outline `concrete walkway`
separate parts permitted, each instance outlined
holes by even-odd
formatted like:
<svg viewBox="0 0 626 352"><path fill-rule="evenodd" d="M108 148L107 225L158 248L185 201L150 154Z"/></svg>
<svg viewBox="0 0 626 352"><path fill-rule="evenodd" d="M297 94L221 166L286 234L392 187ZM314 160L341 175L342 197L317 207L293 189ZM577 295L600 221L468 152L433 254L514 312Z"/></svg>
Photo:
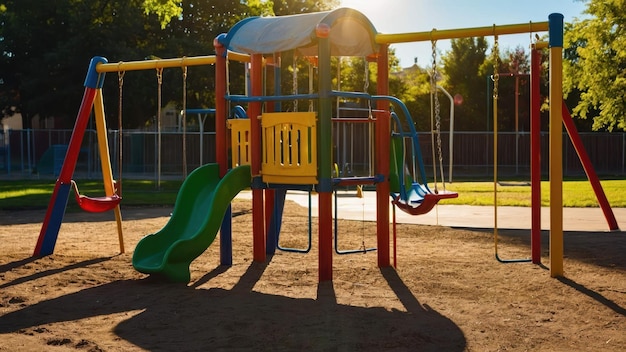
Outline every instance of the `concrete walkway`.
<svg viewBox="0 0 626 352"><path fill-rule="evenodd" d="M417 216L409 215L396 208L396 219L398 223L432 225L438 225L451 227L494 228L494 206L447 205L443 202L427 214ZM376 210L375 191L363 192L364 198L357 198L355 192L338 192L338 218L362 221L376 221ZM600 208L563 208L563 231L579 231L602 232L610 231L607 222ZM497 208L498 218L498 228L505 229L531 229L531 209L527 207L519 207L501 206ZM308 192L289 191L286 198L295 202L304 207L308 207ZM612 208L621 230L626 228L626 208ZM543 207L541 215L542 230L550 230L549 208ZM312 206L313 216L317 216L318 201L317 196L313 193ZM251 199L251 191L244 191L239 194L237 198Z"/></svg>

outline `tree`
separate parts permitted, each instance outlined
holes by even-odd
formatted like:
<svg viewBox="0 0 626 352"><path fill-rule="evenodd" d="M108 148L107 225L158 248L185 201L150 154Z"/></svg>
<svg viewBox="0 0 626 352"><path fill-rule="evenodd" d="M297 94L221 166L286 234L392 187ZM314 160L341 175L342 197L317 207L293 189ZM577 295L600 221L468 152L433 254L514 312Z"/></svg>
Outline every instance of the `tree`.
<svg viewBox="0 0 626 352"><path fill-rule="evenodd" d="M343 58L341 62L341 90L346 91L361 92L365 92L372 95L376 94L377 86L377 77L378 71L376 63L364 57L351 57L347 58ZM391 95L400 96L404 89L404 85L401 80L402 79L393 73L400 72L399 60L395 55L395 50L391 47L388 52L389 72L393 74L389 77L389 90ZM333 68L336 73L336 67ZM336 78L332 80L335 82Z"/></svg>
<svg viewBox="0 0 626 352"><path fill-rule="evenodd" d="M624 97L626 93L626 54L626 0L590 0L584 13L590 16L583 19L576 19L565 33L564 47L570 47L576 50L565 50L564 73L564 91L565 95L580 93L580 99L577 105L573 110L573 115L582 119L593 118L593 130L601 130L605 129L609 131L616 129L626 130L626 101Z"/></svg>
<svg viewBox="0 0 626 352"><path fill-rule="evenodd" d="M150 57L167 58L210 54L214 53L213 40L218 34L228 31L237 21L249 16L271 13L272 2L256 0L244 1L235 0L213 1L192 0L183 2L172 0L54 0L43 3L35 0L0 0L0 63L3 69L0 73L0 111L7 114L19 111L24 117L25 126L29 126L31 117L38 115L42 118L53 116L66 128L70 128L81 98L82 86L89 61L93 56L104 56L111 62L141 60ZM124 101L124 125L131 128L141 126L156 113L156 72L128 72L124 81L124 95L134 97ZM213 105L213 70L209 67L189 67L188 84L188 106L209 107ZM176 101L180 105L182 94L181 71L165 70L163 81L163 102ZM117 127L117 77L110 73L105 81L104 94L108 124ZM307 2L300 3L312 3L310 10L325 8L333 1ZM243 77L243 67L234 64L231 75ZM232 81L243 86L244 78ZM274 6L283 2L275 1Z"/></svg>
<svg viewBox="0 0 626 352"><path fill-rule="evenodd" d="M472 131L485 129L486 109L486 85L487 76L491 73L485 65L487 46L487 40L483 37L476 38L451 39L451 49L442 58L445 77L444 87L453 95L460 94L463 98L463 104L455 108L455 113L463 117L456 120L455 124L458 130L465 130Z"/></svg>
<svg viewBox="0 0 626 352"><path fill-rule="evenodd" d="M160 26L155 17L145 16L141 0L125 1L63 1L59 0L42 3L34 0L13 0L2 3L0 46L3 63L12 69L2 72L2 79L11 84L0 86L0 96L10 98L2 100L3 106L15 106L25 118L25 126L29 126L30 118L37 115L43 118L53 116L65 127L72 127L73 116L80 102L83 82L89 60L96 55L125 60L142 59L153 50L153 41L147 39L150 32L158 31Z"/></svg>
<svg viewBox="0 0 626 352"><path fill-rule="evenodd" d="M499 66L498 118L500 131L529 131L530 127L530 63L528 54L521 45L512 50L506 50L500 59ZM491 57L490 64L493 65L493 57Z"/></svg>
<svg viewBox="0 0 626 352"><path fill-rule="evenodd" d="M320 1L312 0L276 0L272 2L272 11L275 16L289 15L303 13L309 13L319 11L323 11L332 9L338 6L338 0L332 0Z"/></svg>
<svg viewBox="0 0 626 352"><path fill-rule="evenodd" d="M404 102L412 117L418 131L431 131L430 120L430 74L428 70L417 65L417 59L415 59L414 65L397 72L392 71L392 78L395 77L399 78L401 84L397 84L395 89L391 91L391 80L390 87L391 94L396 96Z"/></svg>
<svg viewBox="0 0 626 352"><path fill-rule="evenodd" d="M155 14L158 18L162 29L165 28L172 18L182 15L182 8L179 1L173 0L144 0L142 5L144 10L145 14Z"/></svg>

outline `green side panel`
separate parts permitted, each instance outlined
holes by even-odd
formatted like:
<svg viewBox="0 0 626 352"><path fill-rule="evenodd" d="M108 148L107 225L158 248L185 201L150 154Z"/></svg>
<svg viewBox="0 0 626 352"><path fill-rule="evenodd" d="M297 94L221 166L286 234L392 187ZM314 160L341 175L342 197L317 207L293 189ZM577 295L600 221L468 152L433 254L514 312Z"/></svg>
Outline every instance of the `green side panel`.
<svg viewBox="0 0 626 352"><path fill-rule="evenodd" d="M390 191L393 193L400 193L400 177L403 173L404 162L403 151L403 141L402 137L398 136L391 136L390 158L389 159L391 164L390 167L390 173L389 177L390 181Z"/></svg>
<svg viewBox="0 0 626 352"><path fill-rule="evenodd" d="M196 169L187 178L179 191L171 218L165 226L158 232L147 236L140 240L135 249L132 261L136 270L140 272L164 277L171 281L178 282L189 282L190 278L189 266L191 262L206 250L215 238L219 230L226 211L232 200L240 191L250 187L251 181L251 173L249 165L240 166L230 171L220 180L219 175L219 164L207 164Z"/></svg>

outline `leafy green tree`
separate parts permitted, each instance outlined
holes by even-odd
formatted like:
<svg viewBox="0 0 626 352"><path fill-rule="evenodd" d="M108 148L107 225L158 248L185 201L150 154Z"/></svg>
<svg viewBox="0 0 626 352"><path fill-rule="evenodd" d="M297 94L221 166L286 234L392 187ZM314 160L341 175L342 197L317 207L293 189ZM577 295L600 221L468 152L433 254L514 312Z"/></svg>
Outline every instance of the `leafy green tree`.
<svg viewBox="0 0 626 352"><path fill-rule="evenodd" d="M340 73L341 84L339 86L342 91L364 92L375 96L377 89L377 77L378 71L376 63L364 57L349 57L347 58L342 58L340 71L337 69L338 61L333 61L333 71ZM398 97L403 97L406 89L406 84L402 81L402 76L397 73L403 72L399 65L399 60L395 54L395 51L392 47L389 51L389 71L391 74L389 78L389 89L390 95ZM338 77L334 76L333 81L335 87L338 87L337 82ZM365 101L361 104L365 106Z"/></svg>
<svg viewBox="0 0 626 352"><path fill-rule="evenodd" d="M431 131L430 116L430 71L417 65L417 58L411 67L405 68L402 71L392 72L392 77L400 78L401 85L395 88L392 94L395 95L404 102L409 111L418 131Z"/></svg>
<svg viewBox="0 0 626 352"><path fill-rule="evenodd" d="M566 29L564 48L570 47L576 50L565 50L564 73L564 94L580 94L580 99L573 111L574 116L584 119L593 118L593 130L611 130L617 129L626 130L626 99L626 77L624 73L626 69L626 0L590 0L584 13L590 16L574 21L571 27Z"/></svg>
<svg viewBox="0 0 626 352"><path fill-rule="evenodd" d="M530 63L528 54L523 47L519 46L512 50L506 50L499 60L499 82L498 107L499 131L529 131L530 127ZM493 65L492 60L489 61Z"/></svg>
<svg viewBox="0 0 626 352"><path fill-rule="evenodd" d="M289 15L303 13L308 13L320 11L330 10L338 6L338 0L332 0L321 1L313 0L275 0L273 1L267 1L272 3L272 11L275 16Z"/></svg>
<svg viewBox="0 0 626 352"><path fill-rule="evenodd" d="M34 0L4 1L0 20L2 24L0 47L3 62L12 69L1 73L11 87L0 86L1 92L14 91L12 101L3 101L3 105L16 106L23 114L27 127L31 116L38 115L43 118L53 116L65 127L71 127L82 93L81 88L89 61L95 55L121 60L138 60L155 51L148 33L160 30L160 24L150 16L145 16L141 0L127 1L65 1L59 0L42 3Z"/></svg>
<svg viewBox="0 0 626 352"><path fill-rule="evenodd" d="M234 0L218 1L192 0L182 2L175 0L54 0L43 2L32 0L0 0L0 110L6 112L21 111L27 127L32 116L48 117L53 115L64 127L71 128L82 94L82 86L89 61L93 56L104 56L111 62L139 60L155 57L166 58L214 54L213 39L219 34L227 31L241 19L256 15L288 14L331 9L337 1L290 1ZM157 113L157 81L155 72L134 71L124 74L124 126L132 128L142 126ZM210 67L190 67L187 80L187 107L212 107L214 99L214 70ZM166 69L163 74L163 104L174 100L180 108L182 100L182 73L180 69ZM118 76L109 73L105 81L104 94L107 118L110 127L117 126ZM231 65L232 90L241 92L245 82L243 65Z"/></svg>
<svg viewBox="0 0 626 352"><path fill-rule="evenodd" d="M453 95L460 94L463 98L463 104L455 108L455 112L460 118L455 120L455 126L457 130L463 130L472 131L485 129L486 107L486 84L487 76L492 73L485 66L488 44L484 37L476 38L460 38L451 40L451 49L442 58L445 81L441 84Z"/></svg>
<svg viewBox="0 0 626 352"><path fill-rule="evenodd" d="M146 15L155 14L158 18L162 29L165 28L172 18L182 15L182 8L179 1L173 0L144 0L142 5Z"/></svg>

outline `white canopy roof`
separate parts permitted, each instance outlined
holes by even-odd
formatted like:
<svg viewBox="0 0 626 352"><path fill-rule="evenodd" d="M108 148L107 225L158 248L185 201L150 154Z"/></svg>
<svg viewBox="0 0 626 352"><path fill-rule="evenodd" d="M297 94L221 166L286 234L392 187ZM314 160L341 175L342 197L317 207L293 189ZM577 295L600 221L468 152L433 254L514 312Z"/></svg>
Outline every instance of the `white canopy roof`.
<svg viewBox="0 0 626 352"><path fill-rule="evenodd" d="M318 24L324 23L330 26L331 56L366 56L376 53L378 49L375 39L376 31L369 19L359 12L348 8L341 8L332 11L273 17L251 17L238 22L220 41L231 51L249 54L269 54L297 49L299 54L313 56L318 55L315 30Z"/></svg>

